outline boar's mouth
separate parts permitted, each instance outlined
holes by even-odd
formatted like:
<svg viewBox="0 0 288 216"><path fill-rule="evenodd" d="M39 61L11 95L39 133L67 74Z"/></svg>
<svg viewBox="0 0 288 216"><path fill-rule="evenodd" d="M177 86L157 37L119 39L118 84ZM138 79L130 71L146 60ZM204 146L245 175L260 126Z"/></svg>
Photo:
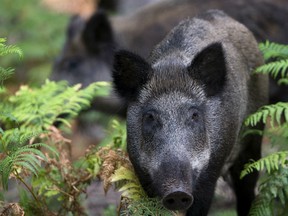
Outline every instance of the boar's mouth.
<svg viewBox="0 0 288 216"><path fill-rule="evenodd" d="M175 178L166 178L163 176L156 175L152 178L149 174L143 175L142 173L140 180L142 186L145 191L149 197L156 197L160 198L165 208L172 210L181 210L185 211L191 206L194 200L192 193L192 182L191 178L185 181L179 176Z"/></svg>
<svg viewBox="0 0 288 216"><path fill-rule="evenodd" d="M181 182L175 179L166 181L161 183L161 179L160 178L157 182L149 181L144 182L142 177L142 179L141 184L144 189L149 197L156 197L160 198L164 207L168 209L173 211L178 210L187 210L192 204L194 200L194 198L192 194L192 190L191 185L189 188L188 184L185 185Z"/></svg>

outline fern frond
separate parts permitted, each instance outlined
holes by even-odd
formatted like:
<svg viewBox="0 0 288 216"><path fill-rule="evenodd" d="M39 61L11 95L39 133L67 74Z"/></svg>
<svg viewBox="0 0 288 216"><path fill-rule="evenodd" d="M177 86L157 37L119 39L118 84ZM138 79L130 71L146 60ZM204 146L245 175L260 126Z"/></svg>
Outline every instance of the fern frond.
<svg viewBox="0 0 288 216"><path fill-rule="evenodd" d="M288 59L284 59L282 60L281 60L265 64L259 67L254 71L257 73L269 74L274 78L276 78L279 74L281 78L287 78L288 70L287 72L288 64Z"/></svg>
<svg viewBox="0 0 288 216"><path fill-rule="evenodd" d="M268 173L271 173L271 171L277 170L279 169L279 165L282 166L286 165L288 160L287 158L288 156L288 151L280 151L282 152L277 152L269 155L259 160L252 163L246 165L241 173L240 178L242 178L255 170L261 171L265 169L266 169Z"/></svg>
<svg viewBox="0 0 288 216"><path fill-rule="evenodd" d="M6 130L4 135L3 136L3 140L4 140L6 144L5 147L7 151L15 151L21 147L21 146L26 145L27 142L33 138L40 137L38 136L44 133L40 131L32 131L26 128L22 127L19 128L16 128L8 130Z"/></svg>
<svg viewBox="0 0 288 216"><path fill-rule="evenodd" d="M115 150L108 147L102 147L97 153L98 156L102 161L101 169L99 175L102 180L104 180L104 191L105 189L105 182L108 178L108 184L114 183L117 190L121 192L123 201L121 211L120 210L121 215L148 215L152 216L161 215L173 215L173 212L169 211L163 207L162 203L157 199L150 199L145 192L140 183L140 182L133 169L133 167L128 159L127 154L122 154L124 153L121 149Z"/></svg>
<svg viewBox="0 0 288 216"><path fill-rule="evenodd" d="M12 171L13 163L13 159L11 157L7 157L3 159L0 162L0 167L1 183L3 184L1 184L4 189L8 189L8 181L10 174Z"/></svg>
<svg viewBox="0 0 288 216"><path fill-rule="evenodd" d="M36 149L32 148L34 147L30 148L29 146L25 146L21 148L14 152L13 152L12 156L16 159L18 157L22 154L33 154L38 156L44 160L45 159L47 158L45 156L40 150Z"/></svg>
<svg viewBox="0 0 288 216"><path fill-rule="evenodd" d="M24 161L28 161L34 163L32 164L37 164L37 166L40 166L41 165L41 161L32 154L23 154L18 156L17 156L15 160L14 158L14 163L17 164L19 162Z"/></svg>
<svg viewBox="0 0 288 216"><path fill-rule="evenodd" d="M22 50L18 47L14 45L7 45L5 44L7 40L5 39L7 38L0 38L0 56L4 56L4 55L16 53L17 54L21 57L23 56L23 54Z"/></svg>
<svg viewBox="0 0 288 216"><path fill-rule="evenodd" d="M164 208L159 199L155 198L147 198L147 197L131 203L129 203L129 200L124 200L130 204L127 205L126 203L126 209L123 209L120 214L120 215L127 216L137 215L150 216L171 216L175 215L173 212Z"/></svg>
<svg viewBox="0 0 288 216"><path fill-rule="evenodd" d="M288 170L286 165L285 167L281 167L277 170L275 170L264 178L265 179L260 182L259 191L260 192L257 196L251 207L249 215L276 215L284 215L286 203L288 202Z"/></svg>
<svg viewBox="0 0 288 216"><path fill-rule="evenodd" d="M28 140L35 137L39 136L39 133L34 133L29 130L20 130L16 128L15 130L4 131L4 135L0 137L1 147L5 153L4 159L0 161L0 173L2 177L1 181L4 188L7 189L9 176L19 168L29 171L35 175L37 175L38 170L41 168L41 161L46 161L47 159L45 155L37 148L46 148L57 154L57 153L53 148L46 144L42 143L27 144Z"/></svg>
<svg viewBox="0 0 288 216"><path fill-rule="evenodd" d="M12 76L12 75L14 71L14 69L10 68L6 68L0 67L0 86L4 85L3 84L3 80L4 81Z"/></svg>
<svg viewBox="0 0 288 216"><path fill-rule="evenodd" d="M269 216L273 215L271 208L270 200L268 200L265 196L261 196L261 195L257 197L256 198L253 203L249 212L249 216Z"/></svg>
<svg viewBox="0 0 288 216"><path fill-rule="evenodd" d="M286 80L288 77L288 46L286 45L282 45L274 43L271 43L267 41L266 43L263 43L259 45L260 50L263 52L264 58L266 61L272 58L276 58L276 60L272 62L263 65L257 68L255 72L258 73L269 74L274 78L280 76L280 79L282 79L280 83L284 84L287 83Z"/></svg>
<svg viewBox="0 0 288 216"><path fill-rule="evenodd" d="M118 186L120 192L122 192L122 196L126 197L133 200L138 200L142 197L147 197L147 196L140 184L139 180L138 179L133 171L123 166L118 169L115 172L112 176L111 178L111 182L119 182L117 183L121 186Z"/></svg>
<svg viewBox="0 0 288 216"><path fill-rule="evenodd" d="M288 103L282 102L277 102L279 103L264 106L260 108L257 112L249 116L245 121L245 125L248 126L248 125L255 126L262 120L263 123L266 123L269 116L270 119L271 125L273 127L275 122L280 125L281 123L282 125L281 118L283 115L284 119L284 123L287 122L288 122Z"/></svg>
<svg viewBox="0 0 288 216"><path fill-rule="evenodd" d="M137 178L135 174L135 173L128 169L124 167L119 167L121 168L117 169L111 179L112 182L114 182L122 180L128 180L133 181Z"/></svg>
<svg viewBox="0 0 288 216"><path fill-rule="evenodd" d="M133 170L123 166L119 167L111 177L111 182L118 183L116 184L118 191L122 193L122 197L124 201L124 208L121 212L121 215L146 215L153 216L164 215L166 216L173 215L173 212L166 209L162 204L159 199L155 198L148 198L137 177Z"/></svg>
<svg viewBox="0 0 288 216"><path fill-rule="evenodd" d="M280 102L279 103L265 106L261 108L255 113L249 116L245 121L245 125L255 126L257 123L261 122L265 123L270 122L271 127L267 127L264 136L268 137L272 145L277 146L280 150L279 152L273 153L255 162L245 165L244 169L241 173L241 178L254 171L254 170L263 171L259 187L259 193L254 201L248 215L255 216L287 215L288 191L288 153L287 149L288 135L288 103ZM288 84L288 46L267 42L259 45L260 49L263 53L265 61L273 61L256 69L256 73L270 74L274 79L278 79L278 84ZM273 126L277 123L277 127Z"/></svg>
<svg viewBox="0 0 288 216"><path fill-rule="evenodd" d="M9 54L15 53L19 55L21 58L23 55L22 50L16 46L12 45L6 45L6 39L4 38L0 38L0 56L3 56ZM0 88L2 88L3 82L5 80L9 78L10 78L13 73L14 69L10 68L6 68L0 67Z"/></svg>
<svg viewBox="0 0 288 216"><path fill-rule="evenodd" d="M288 78L280 78L277 82L278 85L288 85Z"/></svg>
<svg viewBox="0 0 288 216"><path fill-rule="evenodd" d="M45 84L41 88L31 89L26 86L22 86L15 96L10 98L10 101L15 108L12 113L24 127L29 127L30 129L42 131L47 129L57 121L65 122L66 126L70 124L60 116L65 116L70 119L76 116L83 109L89 107L92 99L96 96L108 94L110 87L109 83L93 83L84 89L80 89L81 85L77 85L70 87L68 86L67 82L58 82L58 83L47 80Z"/></svg>
<svg viewBox="0 0 288 216"><path fill-rule="evenodd" d="M2 112L5 110L9 110L7 111L11 110L11 107L8 106L8 107L3 104L0 103L0 105L2 109L0 112L0 120L2 120L2 122L7 122L7 120L11 122L13 122L17 123L17 119L12 115L10 114L12 113L6 112Z"/></svg>
<svg viewBox="0 0 288 216"><path fill-rule="evenodd" d="M121 192L128 190L132 188L137 188L137 189L141 187L138 183L137 185L137 182L129 182L125 184L124 185L124 186L119 187L118 191Z"/></svg>
<svg viewBox="0 0 288 216"><path fill-rule="evenodd" d="M257 135L262 136L264 132L262 130L254 129L248 129L244 130L241 134L242 139L243 138L249 135Z"/></svg>
<svg viewBox="0 0 288 216"><path fill-rule="evenodd" d="M37 172L40 167L36 164L30 161L29 162L25 161L19 161L16 163L14 162L15 169L17 169L17 167L20 167L25 169L29 171L35 175L36 177L37 175L37 173L39 172Z"/></svg>
<svg viewBox="0 0 288 216"><path fill-rule="evenodd" d="M261 43L259 44L259 48L263 54L265 61L266 61L272 58L283 59L287 59L288 57L288 46L286 45L279 44L267 41L265 43Z"/></svg>
<svg viewBox="0 0 288 216"><path fill-rule="evenodd" d="M17 54L21 57L23 57L23 53L21 49L18 47L14 45L7 45L1 46L2 45L4 44L0 44L0 52L0 56L9 55L7 54L12 54L16 53Z"/></svg>

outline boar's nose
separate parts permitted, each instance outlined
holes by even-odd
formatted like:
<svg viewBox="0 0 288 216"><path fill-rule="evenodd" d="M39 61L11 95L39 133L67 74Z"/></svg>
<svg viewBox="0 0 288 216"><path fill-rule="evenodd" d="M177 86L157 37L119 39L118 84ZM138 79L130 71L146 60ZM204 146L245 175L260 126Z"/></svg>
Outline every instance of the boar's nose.
<svg viewBox="0 0 288 216"><path fill-rule="evenodd" d="M175 191L174 191L166 195L163 199L163 204L167 209L172 210L186 210L192 205L193 201L193 196L183 191L179 190Z"/></svg>

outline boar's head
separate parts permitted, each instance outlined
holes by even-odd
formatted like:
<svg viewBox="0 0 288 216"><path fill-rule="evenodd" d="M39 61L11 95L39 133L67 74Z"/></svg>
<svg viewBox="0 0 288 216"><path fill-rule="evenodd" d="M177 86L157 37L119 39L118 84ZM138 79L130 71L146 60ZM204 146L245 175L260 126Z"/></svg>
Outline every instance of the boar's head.
<svg viewBox="0 0 288 216"><path fill-rule="evenodd" d="M105 13L100 11L90 17L87 21L83 18L79 16L72 17L67 30L66 41L61 55L55 60L51 77L54 80L66 80L71 84L82 83L84 87L93 82L100 81L111 81L111 70L113 59L113 52L114 42L112 30L110 23Z"/></svg>
<svg viewBox="0 0 288 216"><path fill-rule="evenodd" d="M193 200L198 196L195 192L207 175L207 170L211 163L210 129L209 124L215 124L211 120L209 115L216 115L209 111L217 104L211 104L210 99L220 94L225 84L226 70L224 53L221 43L212 43L190 59L188 66L183 59L173 55L156 62L150 63L138 56L127 51L120 51L115 54L113 77L116 91L128 103L127 120L127 149L132 163L143 187L149 196L156 196L161 198L165 207L172 210L186 210L193 204ZM217 169L211 169L209 178L217 178ZM201 185L202 194L205 190L206 185Z"/></svg>

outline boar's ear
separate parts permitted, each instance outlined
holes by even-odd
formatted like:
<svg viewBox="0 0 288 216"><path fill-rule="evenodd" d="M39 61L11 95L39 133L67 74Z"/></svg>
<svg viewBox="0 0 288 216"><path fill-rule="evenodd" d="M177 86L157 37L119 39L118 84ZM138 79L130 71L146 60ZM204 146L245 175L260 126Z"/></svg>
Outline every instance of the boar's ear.
<svg viewBox="0 0 288 216"><path fill-rule="evenodd" d="M225 83L226 75L226 66L224 52L221 43L213 43L205 48L199 53L196 56L193 60L191 64L188 68L189 74L193 79L196 79L202 83L205 87L205 91L207 96L211 96L215 95L221 91Z"/></svg>
<svg viewBox="0 0 288 216"><path fill-rule="evenodd" d="M71 17L66 31L66 36L68 40L72 40L80 33L84 22L83 18L78 15L75 15Z"/></svg>
<svg viewBox="0 0 288 216"><path fill-rule="evenodd" d="M93 54L96 54L108 48L112 45L114 41L113 38L113 34L111 26L106 14L102 11L101 10L94 13L91 17L87 22L83 30L82 35L82 39L85 46L88 51Z"/></svg>
<svg viewBox="0 0 288 216"><path fill-rule="evenodd" d="M150 65L141 57L131 52L122 50L117 52L114 57L113 80L114 86L117 93L127 101L131 101L135 100L138 95L140 89L147 83L151 69Z"/></svg>

